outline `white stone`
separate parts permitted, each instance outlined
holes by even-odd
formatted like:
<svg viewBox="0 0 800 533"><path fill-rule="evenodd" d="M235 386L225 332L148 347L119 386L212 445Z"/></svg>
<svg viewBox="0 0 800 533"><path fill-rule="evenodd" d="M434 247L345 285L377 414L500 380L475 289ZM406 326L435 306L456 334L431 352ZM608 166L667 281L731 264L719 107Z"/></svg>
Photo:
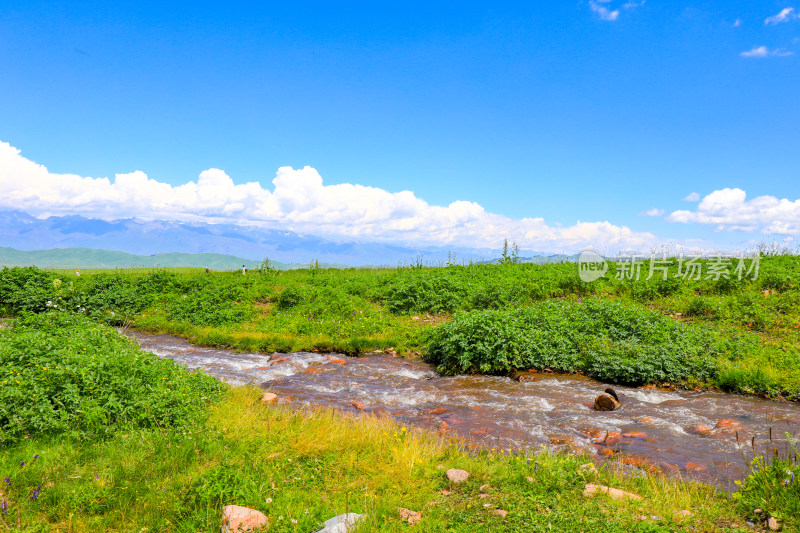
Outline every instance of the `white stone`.
<svg viewBox="0 0 800 533"><path fill-rule="evenodd" d="M363 515L355 513L346 513L332 518L326 521L323 528L316 533L348 533L354 530L357 523L364 519Z"/></svg>

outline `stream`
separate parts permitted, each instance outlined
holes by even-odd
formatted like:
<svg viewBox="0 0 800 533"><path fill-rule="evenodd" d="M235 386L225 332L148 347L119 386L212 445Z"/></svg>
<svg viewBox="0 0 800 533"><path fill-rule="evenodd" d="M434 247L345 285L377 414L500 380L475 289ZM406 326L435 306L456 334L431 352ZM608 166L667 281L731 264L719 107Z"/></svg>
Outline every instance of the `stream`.
<svg viewBox="0 0 800 533"><path fill-rule="evenodd" d="M540 373L530 374L531 382L519 382L507 377L477 375L439 376L431 365L375 352L361 357L306 352L283 354L242 353L196 346L176 337L127 331L145 350L186 365L190 370L200 369L233 385L254 384L279 395L280 401L300 405L330 406L347 411L391 416L402 422L458 435L472 443L499 450L539 448L544 444L560 449L581 450L597 455L598 461L607 460L724 485L747 476L746 459L753 458L752 438L758 455L763 455L773 446L783 454L790 448L785 433L800 437L800 404L706 391L690 391L614 386L622 404L620 409L605 413L593 410L593 399L608 386L585 376ZM736 433L744 446L737 445Z"/></svg>

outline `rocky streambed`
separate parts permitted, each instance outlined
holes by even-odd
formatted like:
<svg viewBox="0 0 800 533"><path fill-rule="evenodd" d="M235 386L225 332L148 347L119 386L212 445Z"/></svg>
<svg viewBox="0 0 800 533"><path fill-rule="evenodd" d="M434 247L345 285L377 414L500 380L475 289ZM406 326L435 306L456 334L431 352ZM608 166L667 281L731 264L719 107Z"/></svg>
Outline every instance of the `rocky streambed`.
<svg viewBox="0 0 800 533"><path fill-rule="evenodd" d="M477 445L493 448L498 452L551 445L563 449L580 450L626 464L723 484L747 476L747 462L756 453L786 452L790 445L785 433L800 438L800 405L708 391L675 391L653 388L614 387L623 405L616 411L601 412L593 409L594 399L607 385L585 377L550 374L531 374L523 383L506 377L475 375L446 377L438 375L430 365L377 353L355 358L341 355L304 352L285 354L242 353L196 346L176 337L128 331L146 350L184 364L190 369L200 369L232 384L255 384L278 395L280 401L303 405L323 405L360 413L384 414L407 423L458 435Z"/></svg>

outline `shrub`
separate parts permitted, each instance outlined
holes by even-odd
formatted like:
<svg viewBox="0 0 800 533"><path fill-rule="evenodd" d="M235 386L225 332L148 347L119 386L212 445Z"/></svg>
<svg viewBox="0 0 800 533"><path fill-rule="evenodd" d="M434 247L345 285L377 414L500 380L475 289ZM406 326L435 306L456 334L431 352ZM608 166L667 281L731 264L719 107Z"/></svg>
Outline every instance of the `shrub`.
<svg viewBox="0 0 800 533"><path fill-rule="evenodd" d="M288 309L296 306L304 300L305 291L300 287L294 285L289 287L288 287L281 292L278 298L278 307L282 309Z"/></svg>
<svg viewBox="0 0 800 533"><path fill-rule="evenodd" d="M451 374L480 372L489 373L506 373L518 368L548 368L559 371L580 371L603 380L631 384L667 381L675 382L690 377L701 380L713 377L716 367L716 356L720 348L715 337L699 327L681 324L646 309L614 302L592 299L582 303L550 301L526 308L497 311L475 311L457 313L451 322L438 327L428 339L427 360L437 365L439 372Z"/></svg>
<svg viewBox="0 0 800 533"><path fill-rule="evenodd" d="M14 442L27 435L42 436L66 435L81 438L104 437L123 427L186 426L204 410L205 404L219 394L223 386L211 377L200 373L191 373L172 361L142 351L129 339L116 333L112 328L95 323L80 314L50 312L38 315L28 315L16 321L12 328L0 330L0 443Z"/></svg>
<svg viewBox="0 0 800 533"><path fill-rule="evenodd" d="M166 315L168 319L178 321L186 322L196 325L216 325L240 322L248 317L249 311L237 302L242 296L240 288L225 289L224 287L206 285L184 294L177 293L170 296L167 302Z"/></svg>
<svg viewBox="0 0 800 533"><path fill-rule="evenodd" d="M718 314L718 310L713 301L706 297L697 296L690 301L685 311L686 316L691 316L711 318L716 316Z"/></svg>
<svg viewBox="0 0 800 533"><path fill-rule="evenodd" d="M6 312L17 313L22 311L41 312L46 310L54 305L58 305L57 291L60 281L56 282L56 275L40 270L35 267L15 267L13 268L4 268L0 273L0 305L6 308Z"/></svg>

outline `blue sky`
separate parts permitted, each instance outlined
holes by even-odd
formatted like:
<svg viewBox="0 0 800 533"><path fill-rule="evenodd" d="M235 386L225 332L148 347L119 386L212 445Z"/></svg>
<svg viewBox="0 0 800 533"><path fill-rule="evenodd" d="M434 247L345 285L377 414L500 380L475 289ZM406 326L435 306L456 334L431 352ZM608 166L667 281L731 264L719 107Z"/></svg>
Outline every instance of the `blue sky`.
<svg viewBox="0 0 800 533"><path fill-rule="evenodd" d="M28 2L0 4L0 140L19 151L0 159L0 188L9 203L39 214L76 212L94 216L231 216L245 222L264 221L310 232L330 210L347 220L347 209L371 198L406 222L387 230L374 212L364 224L331 221L319 231L331 236L409 240L471 241L485 221L470 203L455 216L429 211L434 207L469 201L495 216L487 223L492 231L538 249L593 246L650 246L654 242L690 242L720 246L775 239L793 244L800 232L800 1L623 2L623 0L525 3L497 7L486 4L276 3L79 3ZM156 200L143 193L137 207L100 194L94 203L75 200L86 191L57 184L63 174L100 178L141 171L151 180L174 188L147 187L168 197L209 169L221 169L235 186L257 181L266 190L274 189L279 167L313 167L326 186L356 184L388 192L367 197L351 188L309 190L316 177L285 177L292 194L325 195L319 202L266 207L272 196L249 208L240 189L226 206L198 211L192 205ZM559 228L575 228L577 221L613 225L602 237L583 227L566 237ZM50 178L29 179L20 158L46 166ZM20 190L28 181L53 193L29 200L38 190ZM413 207L389 194L411 190ZM412 231L414 224L437 227L437 232ZM546 227L517 221L541 217ZM706 202L683 201L693 191ZM643 216L647 209L664 210L661 216ZM231 188L222 177L214 185Z"/></svg>

